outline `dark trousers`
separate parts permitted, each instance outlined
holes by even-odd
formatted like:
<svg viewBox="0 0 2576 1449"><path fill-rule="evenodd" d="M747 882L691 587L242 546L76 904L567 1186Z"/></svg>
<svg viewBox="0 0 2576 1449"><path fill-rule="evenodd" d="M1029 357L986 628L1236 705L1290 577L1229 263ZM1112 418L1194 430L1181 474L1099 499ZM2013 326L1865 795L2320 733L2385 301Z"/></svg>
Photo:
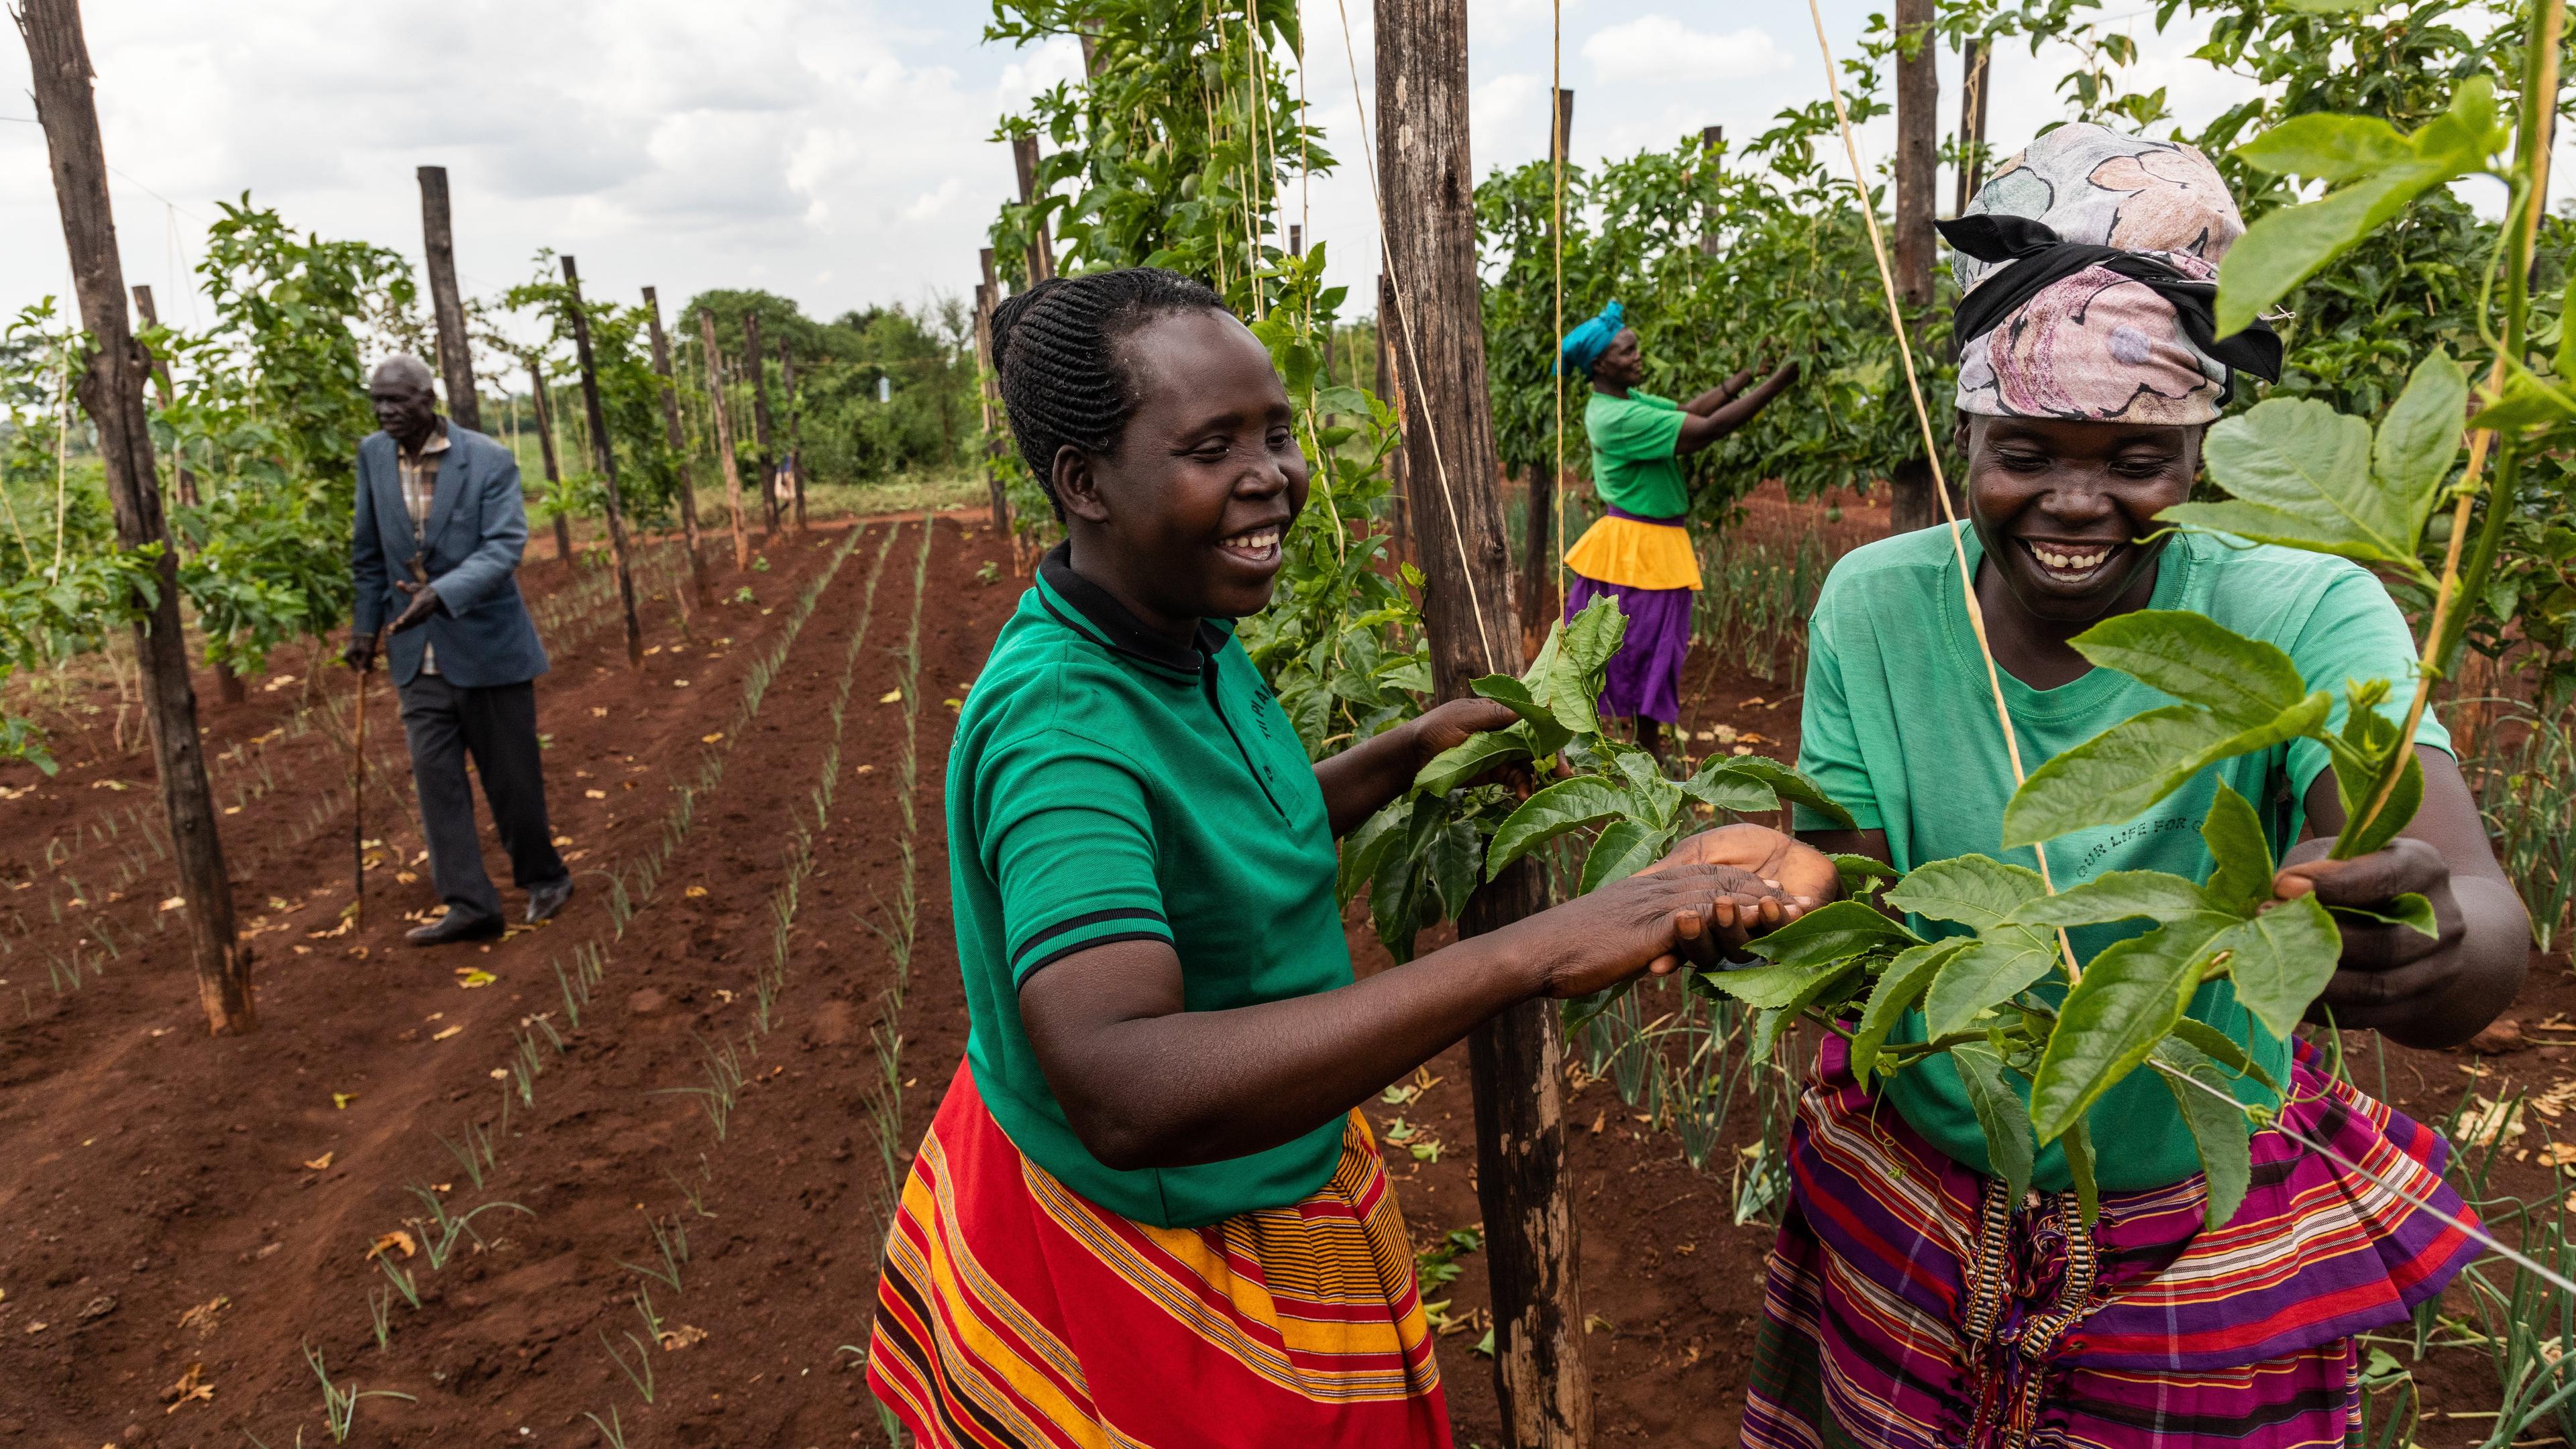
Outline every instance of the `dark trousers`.
<svg viewBox="0 0 2576 1449"><path fill-rule="evenodd" d="M570 873L552 843L545 803L532 682L481 688L455 687L436 674L422 673L398 691L435 886L450 908L476 916L499 916L502 903L484 867L465 762L471 756L500 838L512 861L514 883L522 889L563 879Z"/></svg>

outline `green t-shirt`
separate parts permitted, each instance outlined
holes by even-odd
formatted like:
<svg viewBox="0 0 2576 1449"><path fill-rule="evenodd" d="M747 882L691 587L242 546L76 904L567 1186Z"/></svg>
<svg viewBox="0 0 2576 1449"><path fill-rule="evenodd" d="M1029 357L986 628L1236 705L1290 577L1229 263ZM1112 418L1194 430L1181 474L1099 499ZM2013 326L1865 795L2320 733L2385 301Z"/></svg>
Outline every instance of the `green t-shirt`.
<svg viewBox="0 0 2576 1449"><path fill-rule="evenodd" d="M2031 848L1997 849L2013 781L1946 528L1933 526L1872 543L1843 558L1830 573L1811 620L1811 659L1801 722L1800 764L1866 828L1885 829L1895 867L1977 852L2035 867ZM2339 728L2346 679L2411 681L2416 654L2404 619L2380 583L2359 566L2330 556L2186 533L2164 551L2150 608L2193 611L2288 652L2310 687L2334 691ZM2329 762L2324 747L2305 739L2214 765L2137 819L2051 840L2048 861L2059 887L2113 870L2157 869L2206 882L2215 865L2198 830L2222 779L2259 809L2276 855L2300 837L2307 789ZM2198 1159L2167 1087L2143 1071L2117 1085L2089 1113L2101 1187L2135 1191L2172 1184L2198 1171ZM2171 697L2117 670L2096 668L2057 689L2034 690L2005 671L2002 685L2029 768ZM1982 1136L1954 1070L1942 1059L1897 1074L1886 1090L1905 1120L1955 1160L1988 1171ZM2190 1014L2244 1043L2277 1081L2285 1077L2289 1046L2254 1022L2223 979L2200 990ZM2151 926L2135 921L2071 931L2079 960ZM2071 1185L2061 1145L2042 1153L2034 1180L2051 1191ZM2449 736L2428 712L2415 738L2447 750ZM2240 1100L2270 1104L2277 1100L2250 1076L2235 1083ZM1927 935L1965 932L1965 927L1916 919L1908 923ZM1895 1039L1921 1040L1922 1018L1917 1012ZM2392 722L2403 723L2404 688L2385 708ZM1971 570L1982 555L1972 531L1964 539ZM1827 822L1801 809L1798 828L1826 828Z"/></svg>
<svg viewBox="0 0 2576 1449"><path fill-rule="evenodd" d="M1686 416L1675 402L1632 389L1625 399L1594 392L1587 403L1584 421L1592 451L1594 488L1602 500L1628 512L1655 519L1677 519L1687 512L1688 494L1675 449Z"/></svg>
<svg viewBox="0 0 2576 1449"><path fill-rule="evenodd" d="M970 1016L969 1061L986 1107L1020 1150L1083 1196L1120 1215L1161 1227L1197 1227L1251 1210L1289 1205L1321 1188L1338 1162L1345 1123L1338 1117L1283 1145L1247 1156L1178 1168L1119 1171L1100 1164L1072 1131L1030 1047L1019 1016L1018 987L1066 955L1115 940L1168 940L1180 958L1187 1010L1221 1010L1315 994L1354 980L1335 892L1336 856L1325 802L1299 738L1229 627L1203 623L1194 649L1147 633L1113 597L1073 572L1059 545L1003 630L962 711L947 773L952 905Z"/></svg>

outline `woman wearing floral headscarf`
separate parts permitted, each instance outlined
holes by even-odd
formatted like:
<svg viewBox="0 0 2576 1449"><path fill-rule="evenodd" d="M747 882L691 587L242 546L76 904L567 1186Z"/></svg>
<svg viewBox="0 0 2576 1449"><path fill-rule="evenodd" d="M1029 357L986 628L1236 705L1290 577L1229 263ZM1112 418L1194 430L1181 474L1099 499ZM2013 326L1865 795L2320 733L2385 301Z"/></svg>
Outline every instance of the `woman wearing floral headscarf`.
<svg viewBox="0 0 2576 1449"><path fill-rule="evenodd" d="M2251 1190L2223 1228L2202 1229L2208 1190L2177 1102L2155 1073L2132 1074L2087 1113L2101 1202L2093 1224L2080 1215L2061 1141L2041 1153L2020 1201L1993 1174L1975 1112L1946 1057L1864 1088L1839 1037L1826 1039L1787 1154L1793 1193L1770 1269L1742 1435L1746 1449L2129 1449L2133 1446L2341 1446L2356 1402L2356 1333L2401 1322L2475 1255L2439 1137L2329 1075L2310 1050L2269 1034L2221 980L2200 987L2189 1014L2237 1042L2262 1072L2230 1083L2271 1125L2253 1135ZM2140 609L2191 610L2285 650L2312 684L2412 675L2407 623L2374 576L2340 558L2162 529L2155 517L2190 494L2204 433L2242 372L2276 376L2280 352L2268 330L2212 336L2215 265L2244 227L2216 171L2192 148L2068 124L2011 161L1944 232L1958 250L1961 442L1972 535L1962 541L2022 757L2034 765L2170 698L2129 675L2091 666L2067 641L2099 620ZM2034 865L2030 849L1997 850L2014 781L1948 531L1934 527L1870 544L1839 561L1814 608L1799 761L1855 818L1850 830L1800 809L1795 840L1747 825L1688 841L1673 859L1746 864L1788 892L1832 891L1829 852L1865 853L1899 868L1975 852ZM2387 913L2402 892L2434 903L2437 936L2392 924L2343 924L2340 967L2321 999L2339 1024L2434 1048L2469 1038L2514 996L2526 961L2528 919L2491 850L2441 724L2426 716L2414 740L2426 783L2420 813L2388 849L2342 862L2324 858L2344 815L2321 746L2303 740L2213 765L2139 819L2059 837L2049 852L2060 888L2116 870L2159 869L2207 880L2215 864L2198 830L2222 783L2256 805L2280 869L2274 894ZM2150 924L2134 921L2069 932L2083 961ZM1965 928L1912 919L1927 937ZM1919 1013L1893 1039L1922 1040Z"/></svg>
<svg viewBox="0 0 2576 1449"><path fill-rule="evenodd" d="M1562 339L1561 364L1588 375L1592 390L1583 421L1593 454L1593 482L1606 512L1567 553L1563 562L1575 578L1566 602L1568 618L1602 595L1615 598L1628 622L1621 649L1610 662L1600 704L1602 715L1635 721L1639 742L1661 754L1661 725L1678 721L1680 675L1690 636L1692 595L1702 584L1685 522L1689 496L1678 460L1745 425L1797 376L1797 362L1786 363L1747 395L1752 370L1741 371L1717 387L1680 404L1636 389L1645 372L1638 334L1625 325L1622 304L1614 301Z"/></svg>

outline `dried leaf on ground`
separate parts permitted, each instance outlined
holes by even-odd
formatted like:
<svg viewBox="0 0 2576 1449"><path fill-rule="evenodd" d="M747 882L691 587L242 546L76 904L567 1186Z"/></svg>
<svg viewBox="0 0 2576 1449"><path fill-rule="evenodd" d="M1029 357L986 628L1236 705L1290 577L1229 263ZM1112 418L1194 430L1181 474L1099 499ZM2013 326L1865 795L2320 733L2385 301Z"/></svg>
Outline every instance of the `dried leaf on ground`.
<svg viewBox="0 0 2576 1449"><path fill-rule="evenodd" d="M334 1160L335 1152L327 1150L316 1158L307 1160L303 1164L307 1169L318 1172L328 1169Z"/></svg>
<svg viewBox="0 0 2576 1449"><path fill-rule="evenodd" d="M678 1324L661 1331L657 1338L664 1352L675 1351L705 1341L708 1336L705 1330L688 1324Z"/></svg>
<svg viewBox="0 0 2576 1449"><path fill-rule="evenodd" d="M477 967L461 967L455 969L460 988L473 989L490 985L498 979L494 974Z"/></svg>
<svg viewBox="0 0 2576 1449"><path fill-rule="evenodd" d="M375 1239L366 1256L369 1260L389 1252L398 1251L406 1259L416 1254L416 1242L406 1230L396 1229L380 1235Z"/></svg>
<svg viewBox="0 0 2576 1449"><path fill-rule="evenodd" d="M204 1365L200 1362L192 1362L176 1383L162 1393L161 1397L169 1402L164 1414L173 1413L190 1402L212 1402L214 1387L204 1376Z"/></svg>
<svg viewBox="0 0 2576 1449"><path fill-rule="evenodd" d="M193 1329L201 1340L212 1335L217 1326L220 1316L230 1305L229 1297L220 1295L181 1313L176 1325L183 1330Z"/></svg>
<svg viewBox="0 0 2576 1449"><path fill-rule="evenodd" d="M433 1034L431 1040L436 1041L442 1041L458 1035L463 1029L461 1025L447 1027Z"/></svg>
<svg viewBox="0 0 2576 1449"><path fill-rule="evenodd" d="M2524 1135L2525 1129L2519 1103L2511 1100L2498 1102L2481 1095L2473 1098L2471 1106L2459 1119L2459 1138L2463 1145L2486 1147Z"/></svg>

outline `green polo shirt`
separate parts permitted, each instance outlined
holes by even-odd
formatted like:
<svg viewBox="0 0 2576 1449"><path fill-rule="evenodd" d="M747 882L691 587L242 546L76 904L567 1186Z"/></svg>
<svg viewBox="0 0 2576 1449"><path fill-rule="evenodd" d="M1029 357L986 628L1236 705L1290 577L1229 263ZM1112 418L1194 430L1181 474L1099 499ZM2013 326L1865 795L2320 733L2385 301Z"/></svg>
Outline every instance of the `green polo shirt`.
<svg viewBox="0 0 2576 1449"><path fill-rule="evenodd" d="M1191 648L1148 633L1109 594L1072 571L1067 544L1047 554L964 705L947 769L947 808L955 927L970 1016L969 1062L986 1107L1020 1150L1083 1196L1118 1214L1156 1226L1191 1227L1298 1201L1322 1187L1338 1161L1345 1122L1338 1117L1283 1145L1243 1157L1177 1168L1116 1171L1097 1162L1068 1125L1023 1031L1017 990L1033 974L1086 948L1135 938L1170 942L1181 962L1187 1010L1224 1010L1329 991L1354 980L1335 892L1336 856L1325 802L1299 738L1227 623L1204 622Z"/></svg>
<svg viewBox="0 0 2576 1449"><path fill-rule="evenodd" d="M1624 399L1595 391L1587 402L1584 423L1593 454L1593 475L1596 492L1603 501L1637 515L1659 519L1677 519L1688 511L1688 492L1676 451L1686 414L1673 401L1632 389Z"/></svg>

